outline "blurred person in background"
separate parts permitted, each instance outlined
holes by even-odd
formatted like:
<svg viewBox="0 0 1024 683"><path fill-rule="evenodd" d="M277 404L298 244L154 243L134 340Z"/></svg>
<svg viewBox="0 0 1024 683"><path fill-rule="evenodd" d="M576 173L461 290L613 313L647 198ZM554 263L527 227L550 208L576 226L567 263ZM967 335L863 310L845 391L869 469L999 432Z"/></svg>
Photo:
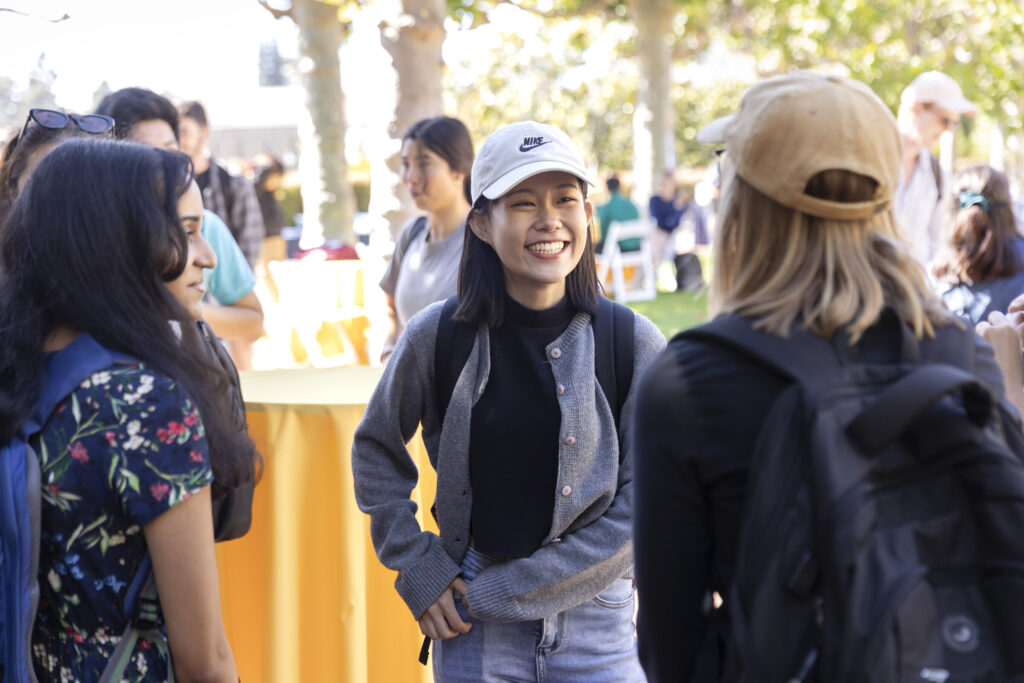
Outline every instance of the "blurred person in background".
<svg viewBox="0 0 1024 683"><path fill-rule="evenodd" d="M1017 233L1008 182L1004 174L987 165L976 165L961 171L952 179L946 227L947 242L936 258L933 272L940 284L941 298L951 311L975 325L986 320L993 311L1005 312L1015 298L1024 292L1024 239Z"/></svg>
<svg viewBox="0 0 1024 683"><path fill-rule="evenodd" d="M281 233L287 221L276 194L281 188L284 176L284 167L278 159L268 156L256 168L255 189L265 228L265 237L260 258L261 267L266 268L266 264L272 260L283 260L287 258L286 245Z"/></svg>
<svg viewBox="0 0 1024 683"><path fill-rule="evenodd" d="M652 252L655 268L663 259L665 249L672 235L679 226L689 207L691 198L680 191L672 171L666 170L660 175L656 194L649 199L649 215L656 222L657 230L651 234L651 243Z"/></svg>
<svg viewBox="0 0 1024 683"><path fill-rule="evenodd" d="M259 260L265 234L263 214L252 183L245 176L232 174L212 157L208 147L210 130L205 107L199 101L188 101L179 106L181 149L192 157L196 173L196 179L203 194L204 206L218 215L225 221L251 267L255 267Z"/></svg>
<svg viewBox="0 0 1024 683"><path fill-rule="evenodd" d="M977 108L963 96L960 87L950 76L935 70L918 75L902 93L897 120L902 144L902 160L899 186L894 196L894 208L897 222L915 257L924 266L931 261L941 243L945 219L943 206L950 187L950 177L931 152L943 133L955 129L962 115L973 115Z"/></svg>
<svg viewBox="0 0 1024 683"><path fill-rule="evenodd" d="M621 192L621 182L618 177L612 176L605 181L609 196L608 202L597 207L596 211L599 223L601 240L596 247L597 253L601 253L604 241L611 223L618 221L623 222L639 219L639 211L636 205ZM640 245L639 237L620 241L619 243L621 251L633 251L639 249Z"/></svg>
<svg viewBox="0 0 1024 683"><path fill-rule="evenodd" d="M465 125L456 118L440 116L421 120L411 126L404 135L401 152L401 178L418 209L427 213L408 220L398 235L394 252L380 284L386 295L390 325L382 353L384 360L389 356L409 319L432 302L443 300L455 294L468 214L471 207L469 183L474 157L472 141Z"/></svg>
<svg viewBox="0 0 1024 683"><path fill-rule="evenodd" d="M217 255L218 267L204 272L207 294L202 303L202 316L216 334L229 343L232 356L237 367L244 370L251 367L252 343L263 334L263 310L254 290L256 279L241 250L225 224L214 212L205 209L202 231ZM115 119L115 137L166 149L178 150L179 121L178 112L169 100L149 90L141 88L125 88L105 96L95 112Z"/></svg>

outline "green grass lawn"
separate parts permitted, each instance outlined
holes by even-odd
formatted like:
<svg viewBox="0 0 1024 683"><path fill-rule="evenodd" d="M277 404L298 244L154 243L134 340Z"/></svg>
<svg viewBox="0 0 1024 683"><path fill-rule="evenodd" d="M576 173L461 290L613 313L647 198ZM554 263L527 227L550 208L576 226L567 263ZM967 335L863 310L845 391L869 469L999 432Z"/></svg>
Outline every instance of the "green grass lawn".
<svg viewBox="0 0 1024 683"><path fill-rule="evenodd" d="M654 301L632 302L628 304L631 309L643 315L652 321L663 333L667 340L681 331L702 323L706 321L708 301L706 292L696 294L684 292L660 292Z"/></svg>

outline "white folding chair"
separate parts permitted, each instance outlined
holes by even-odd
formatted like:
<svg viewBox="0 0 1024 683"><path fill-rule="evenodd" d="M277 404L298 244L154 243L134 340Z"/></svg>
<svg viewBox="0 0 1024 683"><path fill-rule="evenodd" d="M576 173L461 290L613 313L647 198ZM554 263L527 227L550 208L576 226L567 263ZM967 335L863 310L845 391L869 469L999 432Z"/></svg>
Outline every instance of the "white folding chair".
<svg viewBox="0 0 1024 683"><path fill-rule="evenodd" d="M614 299L620 302L652 300L656 298L656 277L651 250L650 237L653 225L648 219L611 222L605 237L601 254L597 254L598 276L601 283L606 284L610 272ZM634 251L623 252L619 245L620 240L640 238L640 248ZM633 277L628 281L625 276L625 267L634 267Z"/></svg>

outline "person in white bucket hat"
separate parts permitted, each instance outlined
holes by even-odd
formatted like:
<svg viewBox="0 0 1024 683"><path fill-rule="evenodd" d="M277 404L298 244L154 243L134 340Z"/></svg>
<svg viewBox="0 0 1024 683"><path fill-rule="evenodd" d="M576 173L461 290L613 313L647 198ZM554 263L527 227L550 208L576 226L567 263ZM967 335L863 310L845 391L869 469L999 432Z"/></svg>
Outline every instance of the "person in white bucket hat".
<svg viewBox="0 0 1024 683"><path fill-rule="evenodd" d="M490 135L480 148L471 170L471 204L456 297L429 307L412 318L397 344L354 438L352 457L357 502L370 516L374 544L381 562L398 573L396 587L427 639L420 657L425 663L432 640L434 679L445 682L557 680L620 683L643 682L633 627L631 418L634 377L664 345L664 337L650 321L601 296L590 233L589 173L575 145L559 128L528 120L508 125ZM418 474L405 446L419 427L438 481L434 510L440 535L421 530L409 498Z"/></svg>
<svg viewBox="0 0 1024 683"><path fill-rule="evenodd" d="M895 195L896 218L917 259L924 265L932 260L943 241L942 233L945 216L944 202L952 181L931 151L943 133L955 130L962 116L973 116L977 109L975 104L966 99L956 81L948 75L937 71L928 71L917 76L902 93L897 121L902 143L902 158L900 182Z"/></svg>

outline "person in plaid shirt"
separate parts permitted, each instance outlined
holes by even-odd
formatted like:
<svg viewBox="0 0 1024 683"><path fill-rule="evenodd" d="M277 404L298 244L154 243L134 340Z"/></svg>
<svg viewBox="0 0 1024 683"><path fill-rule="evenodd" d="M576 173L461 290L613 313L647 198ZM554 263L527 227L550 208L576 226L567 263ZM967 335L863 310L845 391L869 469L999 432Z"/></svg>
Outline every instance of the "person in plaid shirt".
<svg viewBox="0 0 1024 683"><path fill-rule="evenodd" d="M231 174L210 155L207 145L210 133L205 109L199 101L190 101L180 105L180 144L182 150L191 156L195 170L197 181L202 191L204 206L224 219L243 252L250 266L254 268L258 262L266 232L262 214L253 184L245 176Z"/></svg>

